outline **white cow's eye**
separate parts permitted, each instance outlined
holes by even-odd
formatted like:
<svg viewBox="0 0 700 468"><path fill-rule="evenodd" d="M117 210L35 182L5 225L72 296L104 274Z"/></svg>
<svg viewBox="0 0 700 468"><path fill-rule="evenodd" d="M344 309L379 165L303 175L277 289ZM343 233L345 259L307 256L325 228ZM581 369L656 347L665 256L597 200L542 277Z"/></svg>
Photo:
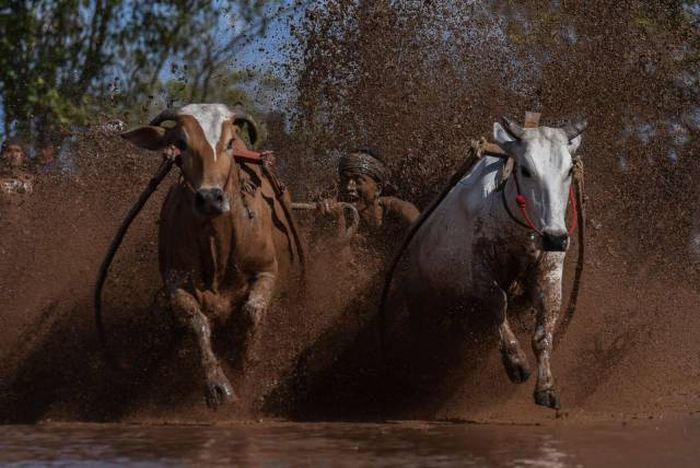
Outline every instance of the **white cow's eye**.
<svg viewBox="0 0 700 468"><path fill-rule="evenodd" d="M533 176L532 175L531 172L526 168L527 167L521 166L521 174L525 177L529 178Z"/></svg>

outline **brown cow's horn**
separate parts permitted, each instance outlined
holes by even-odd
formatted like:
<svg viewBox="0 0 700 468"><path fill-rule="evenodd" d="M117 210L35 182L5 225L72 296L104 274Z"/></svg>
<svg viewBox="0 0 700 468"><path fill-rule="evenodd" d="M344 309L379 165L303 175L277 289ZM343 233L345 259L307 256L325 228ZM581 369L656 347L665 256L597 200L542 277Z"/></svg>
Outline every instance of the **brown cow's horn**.
<svg viewBox="0 0 700 468"><path fill-rule="evenodd" d="M505 129L510 135L519 140L524 136L524 132L523 128L505 116L501 118Z"/></svg>
<svg viewBox="0 0 700 468"><path fill-rule="evenodd" d="M150 121L149 125L154 126L159 126L162 122L176 120L178 116L179 110L170 108L171 109L165 109Z"/></svg>
<svg viewBox="0 0 700 468"><path fill-rule="evenodd" d="M245 122L249 125L247 129L249 133L250 141L251 145L254 145L256 143L258 136L258 127L256 123L253 119L248 112L246 112L241 103L236 103L230 110L232 115L231 118L234 124L237 124L241 122Z"/></svg>
<svg viewBox="0 0 700 468"><path fill-rule="evenodd" d="M587 125L587 121L585 119L580 121L568 124L563 129L565 132L569 141L573 140L575 138L579 135L586 129Z"/></svg>

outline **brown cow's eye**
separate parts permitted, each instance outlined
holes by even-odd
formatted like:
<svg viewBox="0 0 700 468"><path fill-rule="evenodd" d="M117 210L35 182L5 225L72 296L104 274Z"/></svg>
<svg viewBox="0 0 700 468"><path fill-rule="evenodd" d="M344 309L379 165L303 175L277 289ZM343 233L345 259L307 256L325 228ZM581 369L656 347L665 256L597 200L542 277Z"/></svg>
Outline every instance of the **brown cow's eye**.
<svg viewBox="0 0 700 468"><path fill-rule="evenodd" d="M232 150L233 148L234 143L234 139L231 139L228 144L227 146L227 150Z"/></svg>

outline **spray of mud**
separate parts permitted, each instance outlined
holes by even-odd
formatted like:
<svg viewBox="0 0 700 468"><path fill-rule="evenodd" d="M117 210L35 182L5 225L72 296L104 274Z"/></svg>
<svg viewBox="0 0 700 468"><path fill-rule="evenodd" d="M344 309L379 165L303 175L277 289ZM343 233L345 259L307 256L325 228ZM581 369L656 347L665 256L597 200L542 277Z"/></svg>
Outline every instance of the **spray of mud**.
<svg viewBox="0 0 700 468"><path fill-rule="evenodd" d="M280 173L300 201L332 194L337 152L368 145L381 151L393 171L397 193L424 208L460 163L471 138L489 134L492 123L503 115L518 117L527 110L542 111L545 126L584 116L590 123L581 149L586 166L589 251L578 312L552 362L570 420L677 414L700 411L699 268L691 246L697 225L698 132L697 83L698 18L684 3L534 2L382 2L331 0L321 8L308 10L299 32L298 99L290 113L293 126L288 132L278 115L268 122L271 149L277 149ZM403 392L383 379L373 322L382 268L368 259L344 260L312 250L308 292L301 302L281 297L268 315L253 368L236 367L234 333L220 329L215 345L243 401L214 414L205 409L201 395L201 372L187 335L174 327L157 297L156 221L165 186L155 195L132 228L114 266L104 295L111 345L132 367L123 373L112 372L100 357L92 317L91 293L100 260L120 220L159 163L157 155L127 148L118 136L91 129L80 135L72 150L77 174L39 179L35 193L18 205L3 205L0 239L0 298L0 421L31 422L49 418L73 420L232 420L269 415L306 419L403 417L525 422L552 419L555 413L532 405L531 382L517 387L508 382L495 349L496 336L484 336L480 345L441 357L440 372L417 377L421 384ZM521 341L528 343L532 321L526 310L517 322ZM315 226L311 219L301 219L310 231Z"/></svg>

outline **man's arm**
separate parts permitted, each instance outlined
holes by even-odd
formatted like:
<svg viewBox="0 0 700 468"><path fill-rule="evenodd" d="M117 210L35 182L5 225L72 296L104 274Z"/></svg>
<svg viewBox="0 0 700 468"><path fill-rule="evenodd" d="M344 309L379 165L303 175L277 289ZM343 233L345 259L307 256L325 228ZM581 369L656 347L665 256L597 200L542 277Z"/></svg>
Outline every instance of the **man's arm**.
<svg viewBox="0 0 700 468"><path fill-rule="evenodd" d="M395 213L408 224L414 222L418 217L420 213L418 209L411 203L395 197L388 196L386 197L381 197L380 202L387 210Z"/></svg>

